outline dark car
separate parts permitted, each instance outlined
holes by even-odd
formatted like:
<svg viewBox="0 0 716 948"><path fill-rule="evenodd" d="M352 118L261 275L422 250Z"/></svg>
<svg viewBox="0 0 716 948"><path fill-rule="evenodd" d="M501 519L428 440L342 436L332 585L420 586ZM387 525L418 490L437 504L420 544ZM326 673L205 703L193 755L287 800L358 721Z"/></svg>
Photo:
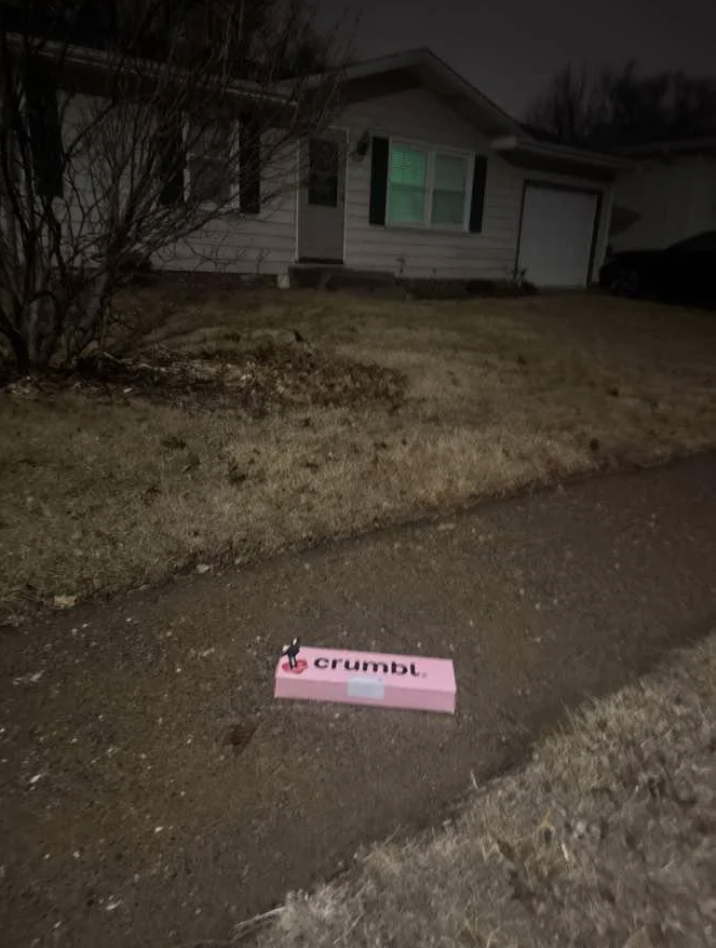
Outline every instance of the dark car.
<svg viewBox="0 0 716 948"><path fill-rule="evenodd" d="M609 254L600 270L599 281L601 287L615 294L636 297L659 299L663 301L711 307L716 307L716 231L698 234L661 250L633 250Z"/></svg>

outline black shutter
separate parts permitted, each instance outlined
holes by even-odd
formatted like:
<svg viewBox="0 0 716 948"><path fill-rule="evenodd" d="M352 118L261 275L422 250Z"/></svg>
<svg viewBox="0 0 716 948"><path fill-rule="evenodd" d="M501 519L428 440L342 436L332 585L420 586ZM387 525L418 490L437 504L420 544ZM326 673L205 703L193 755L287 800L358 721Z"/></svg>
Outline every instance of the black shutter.
<svg viewBox="0 0 716 948"><path fill-rule="evenodd" d="M470 212L469 229L470 233L481 233L482 230L487 168L487 158L482 155L475 155Z"/></svg>
<svg viewBox="0 0 716 948"><path fill-rule="evenodd" d="M161 137L161 150L159 168L162 185L159 195L159 204L163 206L176 206L184 203L184 175L186 160L182 130L180 127L171 130L166 130Z"/></svg>
<svg viewBox="0 0 716 948"><path fill-rule="evenodd" d="M36 193L44 199L49 200L63 195L64 157L56 85L50 77L39 72L36 67L29 65L25 73L25 92L28 130Z"/></svg>
<svg viewBox="0 0 716 948"><path fill-rule="evenodd" d="M377 225L385 225L386 215L389 153L389 142L387 138L374 136L372 140L371 173L369 214L369 223Z"/></svg>
<svg viewBox="0 0 716 948"><path fill-rule="evenodd" d="M261 125L256 120L245 116L240 122L239 135L239 183L240 209L243 213L252 214L259 214L261 206Z"/></svg>

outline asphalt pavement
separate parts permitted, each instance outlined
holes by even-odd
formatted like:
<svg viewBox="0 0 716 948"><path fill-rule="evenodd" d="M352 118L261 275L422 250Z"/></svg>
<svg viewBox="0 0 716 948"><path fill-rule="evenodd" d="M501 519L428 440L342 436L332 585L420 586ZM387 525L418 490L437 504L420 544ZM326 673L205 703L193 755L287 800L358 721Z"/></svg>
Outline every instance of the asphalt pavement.
<svg viewBox="0 0 716 948"><path fill-rule="evenodd" d="M0 928L4 947L151 948L229 938L234 924L283 900L286 890L306 888L350 865L357 848L394 833L440 824L470 785L522 760L534 737L564 720L566 709L626 684L668 653L716 628L716 456L708 455L647 472L610 476L496 503L447 520L397 528L268 561L251 569L187 577L101 605L89 605L17 632L4 632L0 658ZM456 716L273 701L271 678L280 647L298 634L306 645L453 657L459 706Z"/></svg>

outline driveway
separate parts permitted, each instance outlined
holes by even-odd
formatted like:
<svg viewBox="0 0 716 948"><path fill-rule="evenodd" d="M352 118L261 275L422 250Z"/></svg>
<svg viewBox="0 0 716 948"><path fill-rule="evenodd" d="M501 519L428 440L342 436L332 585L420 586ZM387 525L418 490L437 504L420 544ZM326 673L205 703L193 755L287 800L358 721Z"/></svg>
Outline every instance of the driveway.
<svg viewBox="0 0 716 948"><path fill-rule="evenodd" d="M5 948L66 945L75 948L150 947L229 937L234 924L281 901L287 889L305 888L348 865L359 846L397 831L439 823L468 786L519 760L536 734L563 719L566 707L620 686L660 658L668 648L690 642L716 625L716 458L712 454L653 471L584 481L566 488L491 504L445 522L404 527L274 560L247 571L190 577L17 632L5 632L0 654L1 926ZM460 709L455 717L320 705L279 704L272 700L272 670L281 645L296 633L307 644L453 656Z"/></svg>

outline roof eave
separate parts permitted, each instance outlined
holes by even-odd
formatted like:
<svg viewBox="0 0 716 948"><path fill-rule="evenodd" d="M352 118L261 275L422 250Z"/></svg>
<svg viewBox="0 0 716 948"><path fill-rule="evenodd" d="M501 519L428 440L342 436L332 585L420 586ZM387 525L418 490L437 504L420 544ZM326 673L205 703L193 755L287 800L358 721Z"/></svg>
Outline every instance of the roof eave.
<svg viewBox="0 0 716 948"><path fill-rule="evenodd" d="M158 75L162 69L166 68L166 64L124 57L121 66L117 63L112 63L107 53L86 47L70 46L54 41L43 41L41 46L35 48L35 54L45 60L52 61L60 58L65 65L105 72L117 67L129 70L133 68L149 79L155 70ZM257 83L242 81L226 86L227 95L243 100L252 100L296 107L297 103L291 101L290 97L279 92L269 92ZM24 38L18 34L8 34L7 40L11 49L20 52L24 49ZM180 67L175 67L177 82L182 78Z"/></svg>
<svg viewBox="0 0 716 948"><path fill-rule="evenodd" d="M583 174L591 172L601 175L614 176L619 173L633 170L636 164L629 159L562 145L541 142L516 136L509 136L496 139L492 142L493 150L508 160L519 161L527 164L531 160L548 164L552 162L556 165L570 166Z"/></svg>

